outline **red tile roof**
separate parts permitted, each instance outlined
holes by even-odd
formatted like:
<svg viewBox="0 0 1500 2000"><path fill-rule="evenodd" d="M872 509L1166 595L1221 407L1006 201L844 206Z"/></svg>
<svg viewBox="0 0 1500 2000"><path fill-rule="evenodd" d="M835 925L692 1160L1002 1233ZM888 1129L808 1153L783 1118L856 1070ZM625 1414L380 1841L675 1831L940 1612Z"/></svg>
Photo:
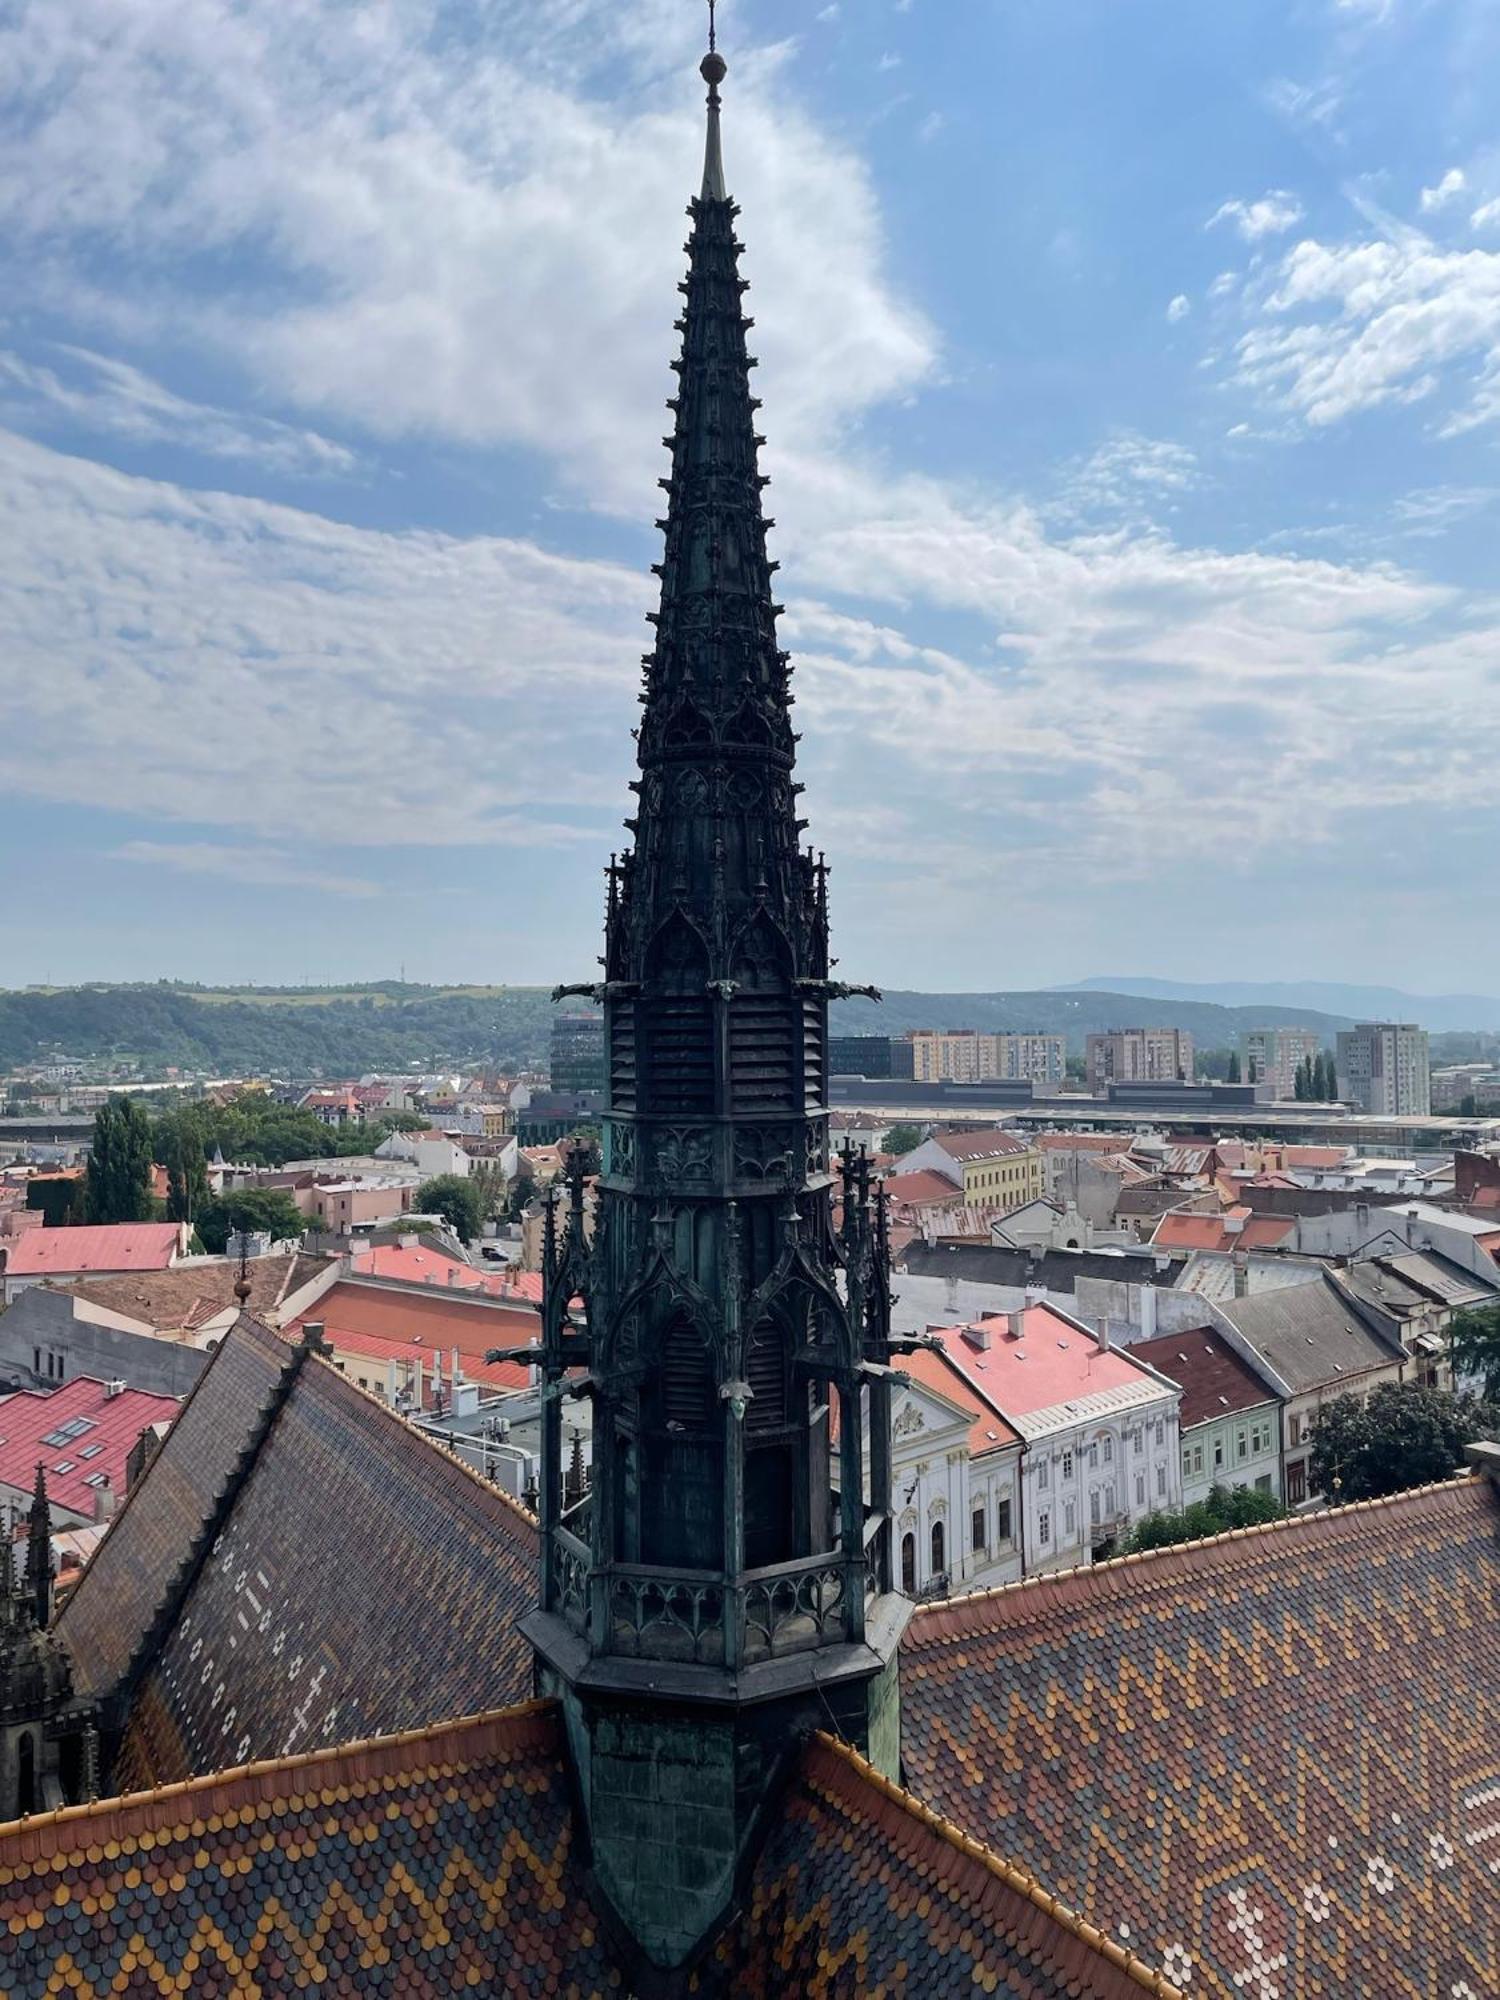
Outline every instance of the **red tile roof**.
<svg viewBox="0 0 1500 2000"><path fill-rule="evenodd" d="M908 1781L927 1805L986 1839L1107 1935L1121 1938L1193 1995L1388 2000L1500 1994L1500 1557L1500 1502L1486 1480L1464 1480L918 1608L901 1647L902 1755Z"/></svg>
<svg viewBox="0 0 1500 2000"><path fill-rule="evenodd" d="M355 1257L352 1267L354 1275L392 1279L450 1289L483 1291L499 1296L507 1290L506 1273L482 1270L431 1246L406 1247L398 1243L376 1243Z"/></svg>
<svg viewBox="0 0 1500 2000"><path fill-rule="evenodd" d="M982 1395L948 1356L929 1350L918 1349L897 1359L894 1364L898 1370L967 1411L972 1419L969 1437L969 1453L974 1457L1021 1442L1021 1436L997 1409Z"/></svg>
<svg viewBox="0 0 1500 2000"><path fill-rule="evenodd" d="M937 1170L929 1169L889 1175L883 1184L886 1195L893 1207L909 1209L952 1205L961 1192L959 1184Z"/></svg>
<svg viewBox="0 0 1500 2000"><path fill-rule="evenodd" d="M1246 1251L1272 1249L1281 1244L1296 1228L1295 1216L1259 1215L1243 1207L1235 1207L1220 1215L1188 1214L1173 1211L1163 1214L1151 1239L1153 1246L1168 1250Z"/></svg>
<svg viewBox="0 0 1500 2000"><path fill-rule="evenodd" d="M951 1362L990 1401L1012 1419L1113 1390L1159 1387L1122 1349L1100 1350L1094 1336L1043 1304L1025 1308L1023 1338L1017 1342L1009 1335L1009 1315L1001 1313L976 1323L989 1337L988 1349L979 1350L967 1339L962 1325L941 1330L938 1335Z"/></svg>
<svg viewBox="0 0 1500 2000"><path fill-rule="evenodd" d="M932 1138L954 1161L967 1162L1029 1151L1029 1142L1009 1133L992 1129L955 1133L932 1133Z"/></svg>
<svg viewBox="0 0 1500 2000"><path fill-rule="evenodd" d="M420 1290L400 1289L346 1279L335 1284L284 1330L295 1339L307 1323L323 1323L329 1343L336 1348L353 1337L370 1336L447 1357L456 1346L465 1361L480 1360L489 1348L525 1345L540 1335L539 1315L526 1304L445 1291L432 1295Z"/></svg>
<svg viewBox="0 0 1500 2000"><path fill-rule="evenodd" d="M6 1276L67 1276L91 1271L110 1272L161 1270L170 1266L180 1249L180 1227L172 1223L129 1223L123 1224L31 1229L17 1239L5 1262Z"/></svg>
<svg viewBox="0 0 1500 2000"><path fill-rule="evenodd" d="M1183 1389L1179 1424L1184 1428L1276 1400L1266 1383L1235 1353L1215 1330L1207 1326L1132 1344L1129 1352Z"/></svg>
<svg viewBox="0 0 1500 2000"><path fill-rule="evenodd" d="M434 1407L434 1368L445 1386L445 1394L451 1402L452 1346L438 1347L432 1339L388 1337L356 1329L343 1328L325 1321L326 1339L339 1358L348 1355L364 1356L374 1364L370 1372L384 1389L388 1365L394 1360L403 1371L422 1367L424 1384L423 1407ZM523 1390L531 1384L528 1365L518 1362L488 1363L477 1353L466 1355L460 1353L460 1370L464 1379L496 1392ZM499 1331L494 1344L504 1345L509 1336ZM306 1317L317 1319L316 1307Z"/></svg>
<svg viewBox="0 0 1500 2000"><path fill-rule="evenodd" d="M124 1497L126 1460L142 1431L158 1423L170 1423L179 1411L179 1399L128 1388L111 1396L104 1380L82 1375L49 1392L23 1390L0 1398L0 1482L27 1493L32 1487L38 1462L45 1467L48 1492L54 1504L90 1520L95 1513L97 1488L87 1483L103 1475L117 1496ZM55 1435L65 1426L78 1426L77 1434L65 1440Z"/></svg>

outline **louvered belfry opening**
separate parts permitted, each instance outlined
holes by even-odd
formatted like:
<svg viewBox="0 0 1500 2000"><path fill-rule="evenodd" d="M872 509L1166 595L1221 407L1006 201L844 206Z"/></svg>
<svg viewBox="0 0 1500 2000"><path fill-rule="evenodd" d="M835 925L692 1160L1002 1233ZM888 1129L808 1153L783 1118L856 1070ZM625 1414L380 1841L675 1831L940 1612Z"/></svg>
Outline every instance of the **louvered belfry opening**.
<svg viewBox="0 0 1500 2000"><path fill-rule="evenodd" d="M544 1424L545 1609L570 1623L595 1655L666 1656L738 1672L788 1650L849 1643L863 1631L867 1598L890 1583L886 1529L868 1523L863 1494L883 1490L864 1463L866 1410L877 1455L887 1386L869 1387L861 1369L886 1358L883 1289L871 1281L873 1214L867 1174L835 1228L828 1140L826 1055L829 960L825 867L803 843L788 657L779 646L766 513L736 205L725 196L718 154L718 58L710 58L710 146L702 194L691 204L661 530L660 595L644 665L629 848L611 863L601 998L609 1057L605 1147L591 1242L559 1216L547 1282L548 1377L586 1367L593 1412L594 1481L588 1504L552 1517L550 1451ZM587 1340L564 1339L558 1299L566 1291L586 1300Z"/></svg>

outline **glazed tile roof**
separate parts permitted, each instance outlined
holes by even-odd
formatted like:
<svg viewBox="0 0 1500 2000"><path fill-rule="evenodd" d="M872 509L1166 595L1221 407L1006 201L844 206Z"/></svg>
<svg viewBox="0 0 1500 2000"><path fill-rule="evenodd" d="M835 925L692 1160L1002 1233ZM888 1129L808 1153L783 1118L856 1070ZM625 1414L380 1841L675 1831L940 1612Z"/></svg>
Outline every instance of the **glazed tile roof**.
<svg viewBox="0 0 1500 2000"><path fill-rule="evenodd" d="M1132 1344L1129 1352L1183 1389L1179 1421L1182 1429L1275 1401L1272 1390L1212 1327L1204 1327L1178 1334L1171 1334Z"/></svg>
<svg viewBox="0 0 1500 2000"><path fill-rule="evenodd" d="M21 1822L0 1831L0 2000L191 1997L195 2000L282 2000L306 1992L327 2000L446 2000L454 1993L594 1996L619 1991L575 1852L558 1717L551 1707L529 1706L412 1735L387 1738Z"/></svg>
<svg viewBox="0 0 1500 2000"><path fill-rule="evenodd" d="M984 1837L1063 1900L1189 1991L1226 2000L1477 2000L1500 1991L1500 1501L1484 1480L1463 1478L1433 1488L918 1609L902 1648L903 1753L908 1779L926 1802Z"/></svg>
<svg viewBox="0 0 1500 2000"><path fill-rule="evenodd" d="M925 1995L934 2000L961 1995L1003 1994L1009 2000L1139 2000L1143 1990L1172 1999L1174 1988L1064 1908L1035 1883L882 1778L856 1754L822 1735L807 1746L753 1872L741 1919L725 1936L689 1990L747 2000L867 2000L867 1996Z"/></svg>
<svg viewBox="0 0 1500 2000"><path fill-rule="evenodd" d="M254 1442L295 1359L294 1351L250 1319L242 1319L199 1378L145 1476L130 1493L60 1616L59 1628L69 1647L80 1692L97 1699L118 1685L155 1617L169 1606L189 1545L213 1516L215 1500L230 1467Z"/></svg>
<svg viewBox="0 0 1500 2000"><path fill-rule="evenodd" d="M116 1783L171 1783L203 1771L494 1708L530 1692L533 1659L517 1623L535 1599L538 1545L532 1516L323 1360L289 1349L302 1364L215 1531L212 1549L194 1577L136 1688L116 1770ZM168 1439L128 1511L146 1511Z"/></svg>
<svg viewBox="0 0 1500 2000"><path fill-rule="evenodd" d="M131 1223L119 1224L29 1229L13 1242L6 1264L6 1276L65 1276L91 1271L105 1272L165 1270L181 1252L180 1226L172 1223Z"/></svg>

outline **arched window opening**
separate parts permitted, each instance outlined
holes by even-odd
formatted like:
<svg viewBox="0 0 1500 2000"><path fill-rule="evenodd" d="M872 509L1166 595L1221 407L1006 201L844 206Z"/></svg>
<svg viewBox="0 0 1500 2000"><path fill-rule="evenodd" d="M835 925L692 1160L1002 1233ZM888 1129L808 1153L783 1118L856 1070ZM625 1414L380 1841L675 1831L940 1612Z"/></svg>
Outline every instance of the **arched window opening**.
<svg viewBox="0 0 1500 2000"><path fill-rule="evenodd" d="M946 1572L945 1539L945 1529L943 1521L939 1520L933 1523L931 1531L931 1568L934 1581L938 1580Z"/></svg>
<svg viewBox="0 0 1500 2000"><path fill-rule="evenodd" d="M901 1587L905 1595L915 1597L917 1588L916 1567L916 1542L914 1533L908 1532L903 1536L901 1546Z"/></svg>

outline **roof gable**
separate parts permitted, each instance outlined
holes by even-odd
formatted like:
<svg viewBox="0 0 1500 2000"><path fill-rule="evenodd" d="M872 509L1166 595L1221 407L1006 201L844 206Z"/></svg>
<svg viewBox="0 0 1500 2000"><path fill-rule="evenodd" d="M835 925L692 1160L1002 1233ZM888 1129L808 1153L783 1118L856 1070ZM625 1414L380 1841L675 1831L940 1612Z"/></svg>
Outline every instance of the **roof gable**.
<svg viewBox="0 0 1500 2000"><path fill-rule="evenodd" d="M1183 1389L1179 1423L1183 1429L1276 1400L1273 1391L1215 1330L1207 1326L1131 1344L1131 1354Z"/></svg>
<svg viewBox="0 0 1500 2000"><path fill-rule="evenodd" d="M1127 1927L1137 1950L1194 1993L1241 1993L1255 1954L1277 1961L1281 1993L1336 1996L1356 1991L1353 1970L1387 1962L1400 1978L1357 1990L1431 1994L1500 1992L1500 1884L1484 1844L1500 1780L1500 1509L1487 1481L1463 1480L918 1609L902 1645L903 1759L912 1783L930 1804L962 1825L982 1827L995 1845L1111 1936Z"/></svg>

